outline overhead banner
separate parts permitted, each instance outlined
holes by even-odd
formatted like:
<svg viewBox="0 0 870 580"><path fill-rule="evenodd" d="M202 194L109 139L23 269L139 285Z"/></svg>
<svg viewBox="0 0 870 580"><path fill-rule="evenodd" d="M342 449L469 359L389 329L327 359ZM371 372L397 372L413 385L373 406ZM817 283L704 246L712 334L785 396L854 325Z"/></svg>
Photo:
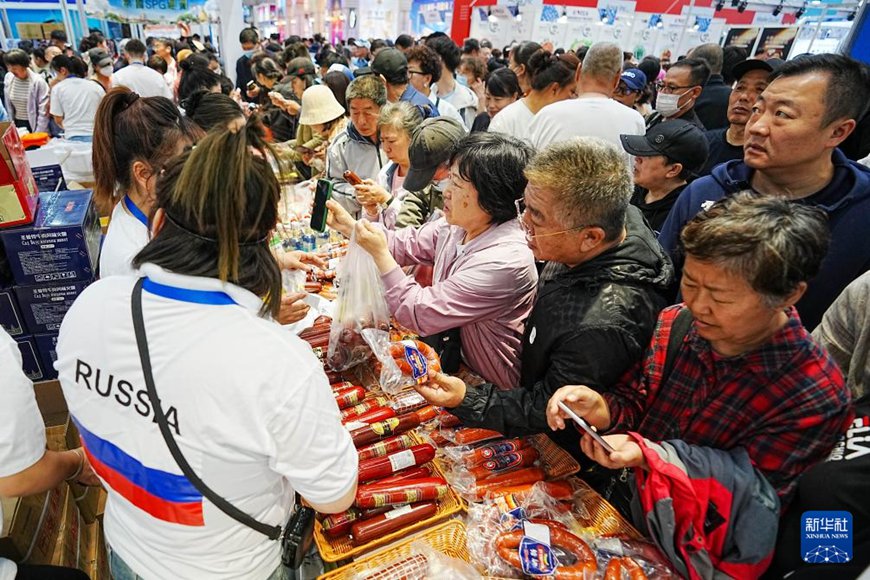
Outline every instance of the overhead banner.
<svg viewBox="0 0 870 580"><path fill-rule="evenodd" d="M150 24L182 22L200 22L217 21L217 0L88 0L85 6L86 13L90 16L111 21Z"/></svg>

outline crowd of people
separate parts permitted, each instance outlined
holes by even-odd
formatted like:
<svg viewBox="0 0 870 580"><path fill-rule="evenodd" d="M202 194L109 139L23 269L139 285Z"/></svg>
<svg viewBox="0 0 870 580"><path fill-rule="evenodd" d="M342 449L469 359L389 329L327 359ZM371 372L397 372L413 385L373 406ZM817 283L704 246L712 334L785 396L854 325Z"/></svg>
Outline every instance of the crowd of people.
<svg viewBox="0 0 870 580"><path fill-rule="evenodd" d="M861 233L870 216L868 113L870 67L840 54L802 55L787 61L750 59L738 50L704 43L672 62L650 56L638 61L607 41L569 52L527 40L499 50L483 39L458 45L445 34L329 44L321 37L275 42L245 28L233 86L206 40L127 40L116 58L100 35L89 36L79 55L64 45L5 53L5 113L17 126L92 142L96 199L112 213L100 258L100 279L82 294L63 321L57 350L59 377L87 454L42 457L34 407L20 414L5 439L27 438L27 456L0 471L0 495L32 493L68 477L108 483L106 531L114 577L287 577L277 543L222 514L178 472L157 425L157 408L147 389L131 300L143 313L153 377L169 428L201 478L221 496L259 521L283 526L298 494L324 514L348 508L357 487L356 453L342 424L320 364L307 346L274 323L294 323L309 314L304 294L281 294L281 271L325 264L319 255L269 247L286 166L304 179L329 178L335 186L327 223L372 255L394 320L427 338L442 338L446 370L464 365L484 382L472 385L449 373L432 373L418 392L470 425L514 436L547 433L583 465L582 476L655 541L683 577L800 577L807 572L795 537L803 510L851 509L855 524L855 560L833 570L859 572L870 563L870 514L860 498L869 459L843 443L867 422L869 239ZM589 435L567 428L561 401L597 428L614 451L609 453ZM31 464L50 474L35 484Z"/></svg>

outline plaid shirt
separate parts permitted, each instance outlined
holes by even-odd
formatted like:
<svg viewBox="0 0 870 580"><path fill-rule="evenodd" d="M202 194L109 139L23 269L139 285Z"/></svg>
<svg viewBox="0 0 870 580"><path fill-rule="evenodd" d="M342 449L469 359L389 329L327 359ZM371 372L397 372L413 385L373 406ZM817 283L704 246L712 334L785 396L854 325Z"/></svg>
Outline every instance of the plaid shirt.
<svg viewBox="0 0 870 580"><path fill-rule="evenodd" d="M788 310L789 320L767 343L755 350L736 357L726 358L716 354L708 342L698 335L693 324L676 355L666 389L660 385L672 323L683 305L676 305L661 312L653 339L640 368L634 367L610 393L603 394L610 407L612 419L611 432L633 430L653 441L680 439L690 444L727 450L744 446L755 465L775 488L784 505L788 502L800 473L826 457L853 419L849 392L839 369L827 353L812 338L802 325L795 309Z"/></svg>

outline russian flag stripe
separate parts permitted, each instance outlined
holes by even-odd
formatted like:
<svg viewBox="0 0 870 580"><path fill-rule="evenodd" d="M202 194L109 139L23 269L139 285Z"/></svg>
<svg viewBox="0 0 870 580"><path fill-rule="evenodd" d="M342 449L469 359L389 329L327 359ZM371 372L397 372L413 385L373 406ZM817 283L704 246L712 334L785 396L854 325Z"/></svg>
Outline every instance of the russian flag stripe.
<svg viewBox="0 0 870 580"><path fill-rule="evenodd" d="M147 467L112 443L90 432L75 420L86 454L94 469L113 489L139 508L157 518L177 524L199 526L204 525L202 510L202 495L189 481L185 476Z"/></svg>
<svg viewBox="0 0 870 580"><path fill-rule="evenodd" d="M85 452L94 471L114 490L138 508L158 519L172 523L191 526L204 526L204 521L201 501L195 502L173 502L164 500L151 494L143 488L137 486L117 471L100 462L89 450L85 444Z"/></svg>

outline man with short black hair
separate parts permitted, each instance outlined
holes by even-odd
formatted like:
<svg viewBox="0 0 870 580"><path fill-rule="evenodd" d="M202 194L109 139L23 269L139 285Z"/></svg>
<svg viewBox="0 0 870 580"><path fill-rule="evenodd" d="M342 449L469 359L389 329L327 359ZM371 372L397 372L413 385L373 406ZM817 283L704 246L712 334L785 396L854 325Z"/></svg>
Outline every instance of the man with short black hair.
<svg viewBox="0 0 870 580"><path fill-rule="evenodd" d="M646 120L647 130L659 123L678 118L685 120L694 124L702 130L706 129L694 110L694 105L710 75L710 68L705 60L693 58L685 58L671 65L668 69L664 80L656 84L658 91L655 106L655 112L648 116Z"/></svg>
<svg viewBox="0 0 870 580"><path fill-rule="evenodd" d="M744 159L727 162L714 168L712 174L692 182L680 196L662 230L658 240L675 259L679 257L678 241L681 228L700 211L720 199L743 189L750 189L761 194L783 197L795 202L819 207L827 213L831 236L830 249L818 275L810 281L807 291L797 304L801 319L808 329L818 325L824 312L849 283L870 268L870 237L861 233L870 219L870 169L849 160L837 148L854 130L856 123L867 111L870 79L866 66L843 55L823 54L802 57L785 63L771 75L769 84L756 101L745 129Z"/></svg>
<svg viewBox="0 0 870 580"><path fill-rule="evenodd" d="M438 110L439 115L454 119L464 125L464 119L457 109L448 101L436 96L431 89L439 81L443 70L440 56L433 50L424 44L420 44L408 50L406 54L408 64L409 82L417 91L426 96L429 101Z"/></svg>
<svg viewBox="0 0 870 580"><path fill-rule="evenodd" d="M733 74L737 80L729 98L727 117L729 124L727 128L708 130L706 136L709 148L709 153L707 161L699 173L700 176L709 175L715 166L734 159L742 160L745 128L757 99L767 86L769 75L784 63L779 59L748 59L733 66Z"/></svg>
<svg viewBox="0 0 870 580"><path fill-rule="evenodd" d="M371 69L385 84L387 92L387 100L391 102L406 101L422 108L424 118L439 116L437 108L433 106L428 97L422 94L409 84L409 70L407 57L401 51L395 48L384 48L378 52L371 64Z"/></svg>
<svg viewBox="0 0 870 580"><path fill-rule="evenodd" d="M415 46L415 41L410 35L406 34L401 34L396 38L394 43L396 48L402 51L402 52L406 52L410 49Z"/></svg>
<svg viewBox="0 0 870 580"><path fill-rule="evenodd" d="M259 40L259 36L255 28L250 27L242 30L239 35L239 39L243 52L242 56L237 59L236 66L236 87L240 90L242 98L246 101L253 102L257 100L256 96L252 97L247 95L247 85L254 80L253 74L251 70L251 59L257 50Z"/></svg>
<svg viewBox="0 0 870 580"><path fill-rule="evenodd" d="M462 84L463 78L458 82L455 73L461 62L461 51L451 38L445 35L437 35L433 34L427 39L425 44L436 52L440 56L442 63L442 72L441 77L435 85L434 93L436 97L449 102L458 110L467 129L471 127L477 114L478 97L470 88Z"/></svg>
<svg viewBox="0 0 870 580"><path fill-rule="evenodd" d="M161 96L172 99L172 94L160 73L153 69L146 66L146 46L137 39L131 39L125 44L124 51L128 58L130 64L116 72L113 76L113 86L126 86L142 97Z"/></svg>
<svg viewBox="0 0 870 580"><path fill-rule="evenodd" d="M695 111L704 127L708 130L728 127L727 112L731 87L725 84L722 73L723 63L723 49L718 44L708 43L693 48L688 55L692 58L699 58L706 61L710 69L710 76L704 85L703 89L694 106Z"/></svg>
<svg viewBox="0 0 870 580"><path fill-rule="evenodd" d="M52 30L50 34L50 39L49 44L52 46L56 46L62 50L66 48L67 44L67 36L65 32L61 30Z"/></svg>

